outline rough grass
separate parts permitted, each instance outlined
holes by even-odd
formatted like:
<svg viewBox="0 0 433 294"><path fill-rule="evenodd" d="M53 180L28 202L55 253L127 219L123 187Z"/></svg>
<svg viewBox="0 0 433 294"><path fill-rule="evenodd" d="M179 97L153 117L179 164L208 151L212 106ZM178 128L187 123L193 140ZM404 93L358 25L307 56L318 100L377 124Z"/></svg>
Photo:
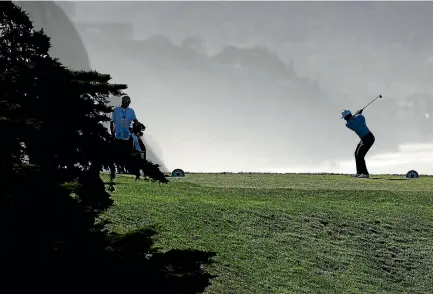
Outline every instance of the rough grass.
<svg viewBox="0 0 433 294"><path fill-rule="evenodd" d="M116 180L118 184L113 196L117 204L106 215L114 221L112 229L121 232L148 225L158 225L160 233L155 245L167 250L173 248L192 248L217 252L216 263L207 269L218 276L206 293L433 293L433 196L432 192L433 178L425 177L415 180L404 180L402 176L381 176L374 179L354 179L348 176L336 175L283 175L195 174L182 179L173 179L167 186L143 181L135 182L131 177L121 177Z"/></svg>

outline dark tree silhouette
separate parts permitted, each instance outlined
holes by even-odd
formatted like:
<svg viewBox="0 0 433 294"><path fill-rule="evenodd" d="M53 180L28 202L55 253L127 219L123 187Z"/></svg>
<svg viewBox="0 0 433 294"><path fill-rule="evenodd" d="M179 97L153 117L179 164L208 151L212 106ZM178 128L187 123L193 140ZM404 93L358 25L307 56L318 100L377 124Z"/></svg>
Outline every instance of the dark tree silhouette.
<svg viewBox="0 0 433 294"><path fill-rule="evenodd" d="M22 290L80 290L84 287L101 291L134 289L143 292L170 293L196 293L204 290L211 277L202 267L214 254L196 251L173 251L160 254L153 246L152 237L157 233L151 229L143 229L124 235L109 232L99 215L111 206L113 202L100 176L102 166L111 164L109 132L102 124L108 120L107 113L112 112L107 100L110 95L120 95L127 85L110 84L111 76L95 72L71 71L49 55L50 41L43 31L36 31L26 13L10 1L2 1L0 5L0 86L2 93L0 100L0 131L1 137L0 152L0 257L2 269L1 291L12 289L18 292Z"/></svg>

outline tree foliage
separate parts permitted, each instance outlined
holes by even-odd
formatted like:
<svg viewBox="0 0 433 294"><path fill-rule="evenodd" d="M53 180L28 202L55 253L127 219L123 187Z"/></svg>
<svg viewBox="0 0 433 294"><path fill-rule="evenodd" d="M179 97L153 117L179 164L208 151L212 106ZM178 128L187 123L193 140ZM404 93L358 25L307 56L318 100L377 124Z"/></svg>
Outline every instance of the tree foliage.
<svg viewBox="0 0 433 294"><path fill-rule="evenodd" d="M71 71L49 55L50 41L43 30L35 31L26 13L10 1L0 2L0 87L2 91L0 99L0 128L1 140L0 177L1 181L0 200L0 255L3 272L2 287L12 283L16 289L29 287L33 290L54 287L62 283L68 283L66 288L88 286L106 290L129 286L123 282L133 276L146 283L146 288L153 287L161 293L175 286L179 291L195 293L204 289L211 277L202 270L201 265L209 261L212 254L195 251L188 252L176 251L164 254L154 250L152 238L157 232L151 229L141 229L123 236L106 230L106 224L98 216L114 204L100 176L101 167L112 164L110 148L110 134L104 125L112 109L108 105L108 97L121 95L126 85L110 83L111 76L93 71ZM112 274L117 274L117 280L108 279ZM183 283L192 277L195 283Z"/></svg>

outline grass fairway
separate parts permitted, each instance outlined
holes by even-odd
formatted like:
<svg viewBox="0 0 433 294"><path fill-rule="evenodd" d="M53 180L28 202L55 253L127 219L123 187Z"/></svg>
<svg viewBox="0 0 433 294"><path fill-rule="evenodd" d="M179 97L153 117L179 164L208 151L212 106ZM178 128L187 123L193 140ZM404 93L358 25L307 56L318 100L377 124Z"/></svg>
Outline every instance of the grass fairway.
<svg viewBox="0 0 433 294"><path fill-rule="evenodd" d="M415 180L403 180L402 176L392 181L390 176L382 176L376 179L356 179L342 175L194 174L182 179L174 179L166 186L143 181L135 182L132 177L120 177L115 180L118 184L113 196L117 204L107 213L114 222L113 229L122 232L148 225L159 225L160 232L155 245L164 249L178 248L183 249L190 248L216 252L215 263L207 269L218 276L207 289L207 293L409 293L433 293L433 178L425 177Z"/></svg>

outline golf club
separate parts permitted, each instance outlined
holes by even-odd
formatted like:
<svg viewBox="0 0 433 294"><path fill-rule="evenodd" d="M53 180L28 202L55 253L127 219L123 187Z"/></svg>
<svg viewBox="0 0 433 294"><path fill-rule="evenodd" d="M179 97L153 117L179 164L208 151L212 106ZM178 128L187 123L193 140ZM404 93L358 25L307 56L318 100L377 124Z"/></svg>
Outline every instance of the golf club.
<svg viewBox="0 0 433 294"><path fill-rule="evenodd" d="M380 95L375 98L363 108L360 110L364 111L364 109L366 109L368 105L369 105L375 101L379 98L382 98L382 95Z"/></svg>
<svg viewBox="0 0 433 294"><path fill-rule="evenodd" d="M366 109L368 105L369 105L375 101L379 98L382 98L382 95L380 95L378 96L372 100L372 101L362 108L355 113L355 115L359 114L360 113Z"/></svg>

